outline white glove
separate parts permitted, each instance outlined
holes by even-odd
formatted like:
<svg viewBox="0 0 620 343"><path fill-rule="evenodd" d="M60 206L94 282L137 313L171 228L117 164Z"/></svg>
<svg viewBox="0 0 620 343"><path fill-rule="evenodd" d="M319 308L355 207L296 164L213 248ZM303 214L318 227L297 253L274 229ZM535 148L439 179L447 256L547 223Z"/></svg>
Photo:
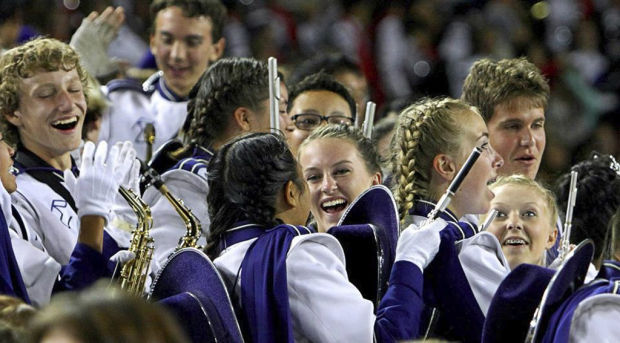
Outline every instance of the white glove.
<svg viewBox="0 0 620 343"><path fill-rule="evenodd" d="M435 220L423 226L419 229L413 224L408 227L401 233L397 244L395 261L405 260L413 263L423 271L434 258L439 250L440 240L439 232L446 226L446 222L442 220Z"/></svg>
<svg viewBox="0 0 620 343"><path fill-rule="evenodd" d="M101 141L95 150L95 145L91 142L87 142L84 146L80 171L80 177L76 180L71 170L65 170L64 174L67 187L74 198L78 209L78 214L80 218L85 215L96 215L104 217L107 225L112 207L115 201L120 183L126 176L135 158L135 152L130 142L115 145L107 153L107 142Z"/></svg>
<svg viewBox="0 0 620 343"><path fill-rule="evenodd" d="M133 161L130 165L129 169L122 181L120 185L127 189L132 190L135 194L140 195L140 189L139 185L140 179L140 162L136 157L135 159L136 154L134 149L134 157ZM128 140L127 143L131 143Z"/></svg>
<svg viewBox="0 0 620 343"><path fill-rule="evenodd" d="M117 34L124 20L124 12L122 7L118 7L114 9L108 6L100 15L96 12L90 13L88 17L84 18L80 26L73 35L69 44L79 53L82 64L91 76L98 77L108 75L118 70L118 63L110 59L107 53L108 47Z"/></svg>

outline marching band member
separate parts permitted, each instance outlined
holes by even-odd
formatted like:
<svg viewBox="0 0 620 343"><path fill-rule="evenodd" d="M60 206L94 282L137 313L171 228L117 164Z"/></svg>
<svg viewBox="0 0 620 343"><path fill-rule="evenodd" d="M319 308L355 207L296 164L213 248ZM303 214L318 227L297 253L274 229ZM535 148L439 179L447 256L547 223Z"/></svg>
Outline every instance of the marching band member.
<svg viewBox="0 0 620 343"><path fill-rule="evenodd" d="M62 265L68 264L79 234L79 220L76 196L68 188L64 175L68 169L76 175L79 171L69 152L80 146L82 129L86 108L84 89L86 85L86 74L79 63L78 56L68 45L53 39L39 38L6 52L0 60L0 102L1 122L6 126L5 137L18 144L14 157L17 174L18 190L12 194L12 200L23 222L35 232L40 241L31 241L36 245L44 248L53 259ZM104 232L103 255L108 258L118 251L128 237L126 233L107 225ZM102 214L108 217L108 212Z"/></svg>
<svg viewBox="0 0 620 343"><path fill-rule="evenodd" d="M570 241L576 244L588 238L593 240L595 249L594 258L594 264L598 269L601 265L605 248L605 233L612 232L607 229L612 217L617 211L620 206L620 164L610 155L599 154L594 152L590 158L574 165L571 170L577 171L579 176L576 183L577 191L573 213L572 227ZM568 191L570 184L570 172L558 178L555 188L560 209L565 209L568 197Z"/></svg>
<svg viewBox="0 0 620 343"><path fill-rule="evenodd" d="M371 301L363 299L359 291L347 281L342 249L334 237L323 233L309 234L309 230L301 225L305 224L310 208L310 194L299 167L283 139L277 135L255 133L231 141L219 150L210 163L208 202L212 228L207 251L230 288L235 304L241 308L242 320L246 325L246 336L255 342L294 341L324 342L329 341L366 342L378 341L387 342L416 337L421 308L422 271L433 257L439 241L421 244L430 230L405 230L401 236L388 289L375 315Z"/></svg>
<svg viewBox="0 0 620 343"><path fill-rule="evenodd" d="M197 83L192 93L188 109L193 119L186 137L190 142L179 151L171 152L161 151L177 160L176 164L162 175L162 179L172 194L180 198L192 211L200 221L204 238L209 233L209 219L205 197L208 192L206 167L214 152L228 140L244 132L269 132L268 75L267 65L254 59L244 58L225 58L213 64ZM143 198L146 203L150 205L153 215L153 226L151 233L155 241L154 261L164 261L178 244L185 231L183 222L168 201L152 186L145 191Z"/></svg>
<svg viewBox="0 0 620 343"><path fill-rule="evenodd" d="M321 72L309 76L305 78L297 84L293 85L289 95L288 109L289 115L295 126L294 130L287 135L288 142L292 152L297 156L297 151L300 145L309 135L312 131L324 123L352 125L355 123L356 109L355 101L345 87L336 81L330 76Z"/></svg>
<svg viewBox="0 0 620 343"><path fill-rule="evenodd" d="M439 214L439 218L432 222L435 227L435 238L443 241L438 254L424 274L430 285L425 287L425 304L439 308L443 314L438 324L441 332L449 338L465 341L477 341L480 337L484 314L496 287L510 269L502 256L500 244L492 234L484 233L465 240L477 233L476 220L471 214L487 213L494 195L486 185L496 177L496 171L504 162L489 144L489 135L485 124L477 109L459 100L445 99L423 100L405 109L401 114L393 148L398 153L393 156L394 189L403 227L424 227L428 215L435 207L434 203L446 190L473 147L480 147L483 151L451 201L446 211ZM457 248L454 243L463 240Z"/></svg>
<svg viewBox="0 0 620 343"><path fill-rule="evenodd" d="M495 235L501 244L503 252L510 266L511 270L524 263L546 266L546 251L554 245L557 237L557 230L555 226L557 215L556 200L552 192L533 180L521 175L513 175L505 177L501 177L489 187L496 194L491 203L491 208L498 211L496 218L491 223L487 230Z"/></svg>
<svg viewBox="0 0 620 343"><path fill-rule="evenodd" d="M10 157L15 153L2 138L0 133L0 179L2 183L0 193L2 201L0 223L6 228L0 228L0 237L10 237L10 242L3 251L6 256L2 259L9 262L15 261L19 269L15 269L9 274L2 272L3 279L8 275L12 275L13 280L18 280L12 292L2 289L0 293L18 296L40 308L49 302L52 292L81 289L90 285L100 278L112 276L107 269L107 259L102 255L103 243L103 230L109 210L113 203L121 180L125 180L135 158L130 142L113 147L109 153L105 142L100 143L96 151L93 143L89 142L85 145L81 168L81 176L76 180L70 171L65 171L65 179L73 194L79 207L80 229L76 244L72 251L69 263L63 265L50 256L40 244L35 232L29 229L26 223L21 218L17 209L11 206L9 193L14 193L17 187L14 174L9 173L13 163ZM137 165L133 167L133 174L138 172Z"/></svg>
<svg viewBox="0 0 620 343"><path fill-rule="evenodd" d="M506 176L514 174L522 174L532 179L536 178L546 144L545 121L545 111L550 93L549 84L536 66L524 58L506 59L494 61L485 58L475 62L464 81L461 99L478 108L489 130L489 140L494 149L501 155L505 162L503 166L498 170L499 175ZM547 264L551 263L558 255L558 247L562 232L562 224L558 216L556 227L558 227L558 239L553 247L547 250Z"/></svg>
<svg viewBox="0 0 620 343"><path fill-rule="evenodd" d="M219 59L223 54L225 43L222 33L226 10L219 0L156 0L151 5L151 18L154 18L152 34L150 38L150 47L160 71L150 77L144 84L128 79L110 81L106 87L111 106L108 113L103 114L99 138L111 143L128 140L132 141L141 159L146 156L147 145L144 138L144 130L147 124L154 124L155 138L153 149L175 137L186 121L188 96L192 88L209 65ZM115 11L105 17L103 12L99 17L88 17L82 25L91 25L107 21L112 22L117 21L116 16L122 15L122 11ZM88 57L89 51L80 50L81 55ZM77 44L78 48L85 45Z"/></svg>
<svg viewBox="0 0 620 343"><path fill-rule="evenodd" d="M361 131L352 126L342 125L327 125L318 128L309 135L300 146L298 159L305 179L309 187L311 198L311 212L317 224L317 232L325 232L338 223L347 206L365 190L374 185L381 184L382 178L380 160L379 156L371 140L363 136Z"/></svg>

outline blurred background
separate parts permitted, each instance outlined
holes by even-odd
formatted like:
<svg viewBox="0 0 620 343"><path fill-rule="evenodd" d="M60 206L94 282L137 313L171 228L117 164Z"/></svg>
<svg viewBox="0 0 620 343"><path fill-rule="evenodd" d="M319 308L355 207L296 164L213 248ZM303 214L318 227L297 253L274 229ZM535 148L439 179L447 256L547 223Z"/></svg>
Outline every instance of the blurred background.
<svg viewBox="0 0 620 343"><path fill-rule="evenodd" d="M368 88L367 97L379 105L377 120L387 113L423 96L447 95L458 98L464 78L473 62L483 56L497 59L524 56L539 67L551 85L551 96L546 113L547 145L540 174L542 181L550 182L576 162L586 158L592 150L619 156L620 148L619 120L620 104L620 0L414 0L377 1L333 0L225 0L229 17L224 33L227 43L225 56L250 56L260 59L275 56L286 75L290 75L300 63L327 53L340 53L357 62L363 73ZM44 35L68 42L84 17L93 10L101 11L107 6L123 6L126 14L126 24L110 46L109 54L125 61L128 65L144 68L153 67L148 51L148 40L150 29L149 0L0 0L0 48L7 49L36 35Z"/></svg>

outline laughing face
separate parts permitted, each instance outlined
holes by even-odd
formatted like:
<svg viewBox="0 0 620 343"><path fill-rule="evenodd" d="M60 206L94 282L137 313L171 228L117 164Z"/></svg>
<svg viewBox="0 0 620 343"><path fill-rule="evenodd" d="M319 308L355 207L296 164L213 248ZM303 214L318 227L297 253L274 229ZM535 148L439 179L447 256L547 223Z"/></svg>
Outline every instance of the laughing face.
<svg viewBox="0 0 620 343"><path fill-rule="evenodd" d="M21 143L28 149L44 160L48 161L68 153L80 146L82 127L87 107L82 84L76 69L68 71L61 70L50 72L40 72L29 78L22 79L20 89L20 103L18 109L11 115L6 116L8 121L17 127Z"/></svg>
<svg viewBox="0 0 620 343"><path fill-rule="evenodd" d="M543 108L529 106L527 102L516 99L507 104L496 106L493 115L488 123L491 144L494 148L504 159L504 165L499 170L499 174L504 176L518 174L522 174L532 179L536 177L545 147L546 141L544 126L545 118Z"/></svg>
<svg viewBox="0 0 620 343"><path fill-rule="evenodd" d="M182 9L176 6L171 6L158 12L155 21L155 30L150 39L151 52L155 57L158 68L163 71L164 79L167 85L179 96L187 96L194 85L210 64L221 57L225 41L221 39L217 42L212 41L212 23L210 18L204 16L194 17L186 17L183 13Z"/></svg>
<svg viewBox="0 0 620 343"><path fill-rule="evenodd" d="M318 232L324 232L338 223L346 207L359 195L371 186L380 183L380 173L372 174L368 169L362 157L353 143L343 139L333 138L316 139L306 145L300 153L299 158L304 178L308 184L311 198L311 211L317 223Z"/></svg>
<svg viewBox="0 0 620 343"><path fill-rule="evenodd" d="M495 196L492 202L492 208L498 210L498 214L487 230L493 233L498 239L512 270L522 263L534 264L544 266L545 250L551 248L555 242L557 234L552 213L542 195L532 187L518 184L505 184L494 188Z"/></svg>

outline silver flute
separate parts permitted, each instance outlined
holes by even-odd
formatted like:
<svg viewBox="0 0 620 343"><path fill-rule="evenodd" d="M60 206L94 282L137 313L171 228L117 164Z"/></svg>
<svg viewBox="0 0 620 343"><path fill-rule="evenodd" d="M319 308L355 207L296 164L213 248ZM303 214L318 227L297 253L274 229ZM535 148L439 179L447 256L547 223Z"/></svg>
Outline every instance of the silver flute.
<svg viewBox="0 0 620 343"><path fill-rule="evenodd" d="M573 210L575 205L577 193L577 189L576 184L578 175L578 171L571 171L571 178L570 183L569 194L567 204L566 214L560 248L559 254L559 258L563 261L570 250L570 237L572 226Z"/></svg>
<svg viewBox="0 0 620 343"><path fill-rule="evenodd" d="M427 216L429 220L433 220L437 218L441 212L445 210L449 204L452 198L460 186L464 179L471 169L481 154L483 150L479 147L475 147L469 156L466 161L450 184L448 188L437 203L434 209Z"/></svg>
<svg viewBox="0 0 620 343"><path fill-rule="evenodd" d="M268 60L269 88L269 98L270 120L270 124L271 132L276 133L280 132L279 117L280 86L280 79L278 75L277 63L277 59L274 57L269 57Z"/></svg>

